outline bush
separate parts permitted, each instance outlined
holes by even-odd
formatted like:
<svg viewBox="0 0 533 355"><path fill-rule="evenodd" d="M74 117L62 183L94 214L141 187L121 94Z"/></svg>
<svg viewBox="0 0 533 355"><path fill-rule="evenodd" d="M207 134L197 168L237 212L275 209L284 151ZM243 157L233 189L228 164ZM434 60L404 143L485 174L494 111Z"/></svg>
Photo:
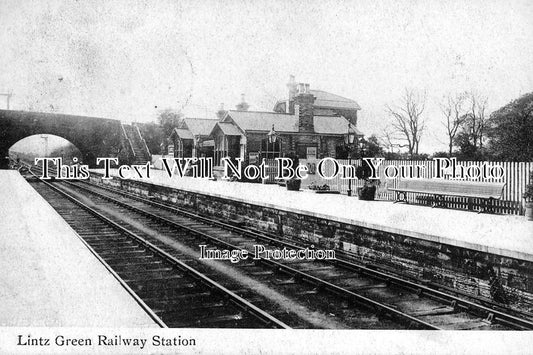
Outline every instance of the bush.
<svg viewBox="0 0 533 355"><path fill-rule="evenodd" d="M361 165L356 168L355 174L358 179L366 181L365 182L364 186L358 191L358 195L359 199L364 200L375 200L375 194L377 189L376 185L380 182L379 180L373 181L368 180L372 175L372 170L369 165L365 160Z"/></svg>
<svg viewBox="0 0 533 355"><path fill-rule="evenodd" d="M358 195L359 199L373 201L375 198L376 189L377 189L375 185L365 183L365 185L359 190Z"/></svg>
<svg viewBox="0 0 533 355"><path fill-rule="evenodd" d="M299 191L301 186L301 180L299 179L294 178L287 180L287 181L286 187L287 185L287 190L294 191ZM292 161L293 167L297 167L299 163L299 159L295 153L291 152L286 155L286 157L291 159Z"/></svg>
<svg viewBox="0 0 533 355"><path fill-rule="evenodd" d="M359 166L357 166L355 173L356 177L361 180L365 180L365 181L369 179L372 173L372 171L370 167L366 161L363 161L361 165Z"/></svg>
<svg viewBox="0 0 533 355"><path fill-rule="evenodd" d="M526 201L527 202L533 202L533 170L530 174L529 179L530 184L526 185L525 191L523 195L523 197Z"/></svg>
<svg viewBox="0 0 533 355"><path fill-rule="evenodd" d="M301 186L301 180L299 179L291 179L287 181L287 190L294 191L299 191Z"/></svg>

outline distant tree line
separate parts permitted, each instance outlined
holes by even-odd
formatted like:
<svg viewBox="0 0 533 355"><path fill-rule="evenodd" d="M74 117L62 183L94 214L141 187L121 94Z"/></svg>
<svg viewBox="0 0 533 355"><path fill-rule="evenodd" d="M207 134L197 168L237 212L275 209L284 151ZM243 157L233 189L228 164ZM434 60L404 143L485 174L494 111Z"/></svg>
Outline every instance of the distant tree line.
<svg viewBox="0 0 533 355"><path fill-rule="evenodd" d="M526 94L489 114L487 108L487 98L479 94L471 92L465 92L460 94L450 95L439 104L442 115L441 121L446 133L447 151L433 153L433 156L453 156L463 160L533 161L533 93ZM386 105L386 111L390 117L390 123L383 131L378 143L390 153L384 154L393 159L425 159L428 155L419 155L419 145L425 130L426 120L424 114L426 103L426 94L418 94L411 90L407 89L397 105ZM407 153L400 153L401 148L407 148Z"/></svg>
<svg viewBox="0 0 533 355"><path fill-rule="evenodd" d="M338 152L339 158L347 158L349 154L354 158L380 156L390 160L399 159L411 159L422 160L434 157L454 156L462 160L533 161L533 92L526 94L489 114L487 98L477 93L467 92L447 96L439 104L441 115L440 120L446 135L447 151L436 152L432 155L419 153L419 146L426 129L426 120L425 113L427 97L426 93L418 93L407 88L397 104L386 105L386 111L390 118L390 122L379 137L374 135L361 139L355 147L350 151L342 147ZM160 112L156 123L138 124L142 134L152 155L165 153L166 141L174 128L183 117L181 112L166 108Z"/></svg>

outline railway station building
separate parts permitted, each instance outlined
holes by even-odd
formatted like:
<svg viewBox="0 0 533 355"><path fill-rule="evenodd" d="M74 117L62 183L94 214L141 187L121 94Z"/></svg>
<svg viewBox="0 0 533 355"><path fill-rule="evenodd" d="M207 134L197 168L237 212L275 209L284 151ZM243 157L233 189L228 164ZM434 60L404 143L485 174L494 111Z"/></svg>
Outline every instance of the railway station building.
<svg viewBox="0 0 533 355"><path fill-rule="evenodd" d="M253 164L263 158L270 159L284 156L290 153L296 154L300 159L318 159L326 157L338 157L345 149L345 138L351 129L359 139L363 135L357 128L357 113L360 107L354 100L346 98L320 90L310 90L309 84L296 84L292 75L288 85L289 95L287 100L276 102L272 112L266 111L249 111L248 106L244 101L237 105L237 109L226 111L220 114L220 119L214 126L210 134L214 142L214 154L215 166L220 165L222 157L244 158L245 162Z"/></svg>
<svg viewBox="0 0 533 355"><path fill-rule="evenodd" d="M217 121L216 119L196 118L183 118L173 130L169 138L168 149L168 154L172 156L180 158L193 157L213 157L214 142L208 137Z"/></svg>

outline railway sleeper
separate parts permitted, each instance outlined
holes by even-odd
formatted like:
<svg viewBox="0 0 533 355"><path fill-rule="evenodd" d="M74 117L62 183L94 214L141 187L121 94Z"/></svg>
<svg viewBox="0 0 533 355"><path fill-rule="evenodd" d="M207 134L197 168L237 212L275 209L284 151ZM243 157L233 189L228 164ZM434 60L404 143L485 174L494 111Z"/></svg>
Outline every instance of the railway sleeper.
<svg viewBox="0 0 533 355"><path fill-rule="evenodd" d="M149 270L123 271L116 271L122 278L130 280L145 280L149 278L160 278L171 277L176 271L172 268L163 268L165 269Z"/></svg>
<svg viewBox="0 0 533 355"><path fill-rule="evenodd" d="M164 299L155 295L143 299L145 303L149 304L151 308L158 309L171 309L174 307L180 307L182 306L191 307L200 305L214 301L221 301L221 298L213 297L213 293L203 290L205 291L193 293L186 293L179 295L173 297L168 299Z"/></svg>
<svg viewBox="0 0 533 355"><path fill-rule="evenodd" d="M174 270L173 268L166 266L162 263L148 263L150 264L139 262L134 262L126 261L122 263L118 263L114 264L113 269L119 273L141 273L152 272L157 273Z"/></svg>
<svg viewBox="0 0 533 355"><path fill-rule="evenodd" d="M214 328L260 328L256 319L249 316L243 318L242 314L239 313L234 315L222 317L207 319L202 321L188 320L183 320L176 323L171 323L173 327L181 327Z"/></svg>
<svg viewBox="0 0 533 355"><path fill-rule="evenodd" d="M154 293L160 300L172 300L178 297L187 296L193 294L199 294L205 292L205 287L192 282L190 283L182 283L181 285L173 287L163 287L158 289L150 288L152 289L136 288L136 292L141 298L153 297Z"/></svg>
<svg viewBox="0 0 533 355"><path fill-rule="evenodd" d="M144 256L144 254L148 252L148 249L139 246L138 248L130 250L124 251L120 251L108 249L102 247L98 252L103 258L120 259L130 260L131 259Z"/></svg>
<svg viewBox="0 0 533 355"><path fill-rule="evenodd" d="M140 249L138 245L123 242L113 243L92 243L91 241L90 245L94 250L98 249L102 251L109 250L109 248L120 249L120 253L124 252L128 253L131 252L135 252Z"/></svg>
<svg viewBox="0 0 533 355"><path fill-rule="evenodd" d="M193 320L195 321L204 320L213 317L224 315L228 315L228 308L225 304L218 302L214 302L212 303L208 303L203 305L199 305L195 307L180 308L157 310L157 314L161 317L168 320L173 320L179 322L184 320L189 321ZM240 310L235 310L234 314L240 313Z"/></svg>
<svg viewBox="0 0 533 355"><path fill-rule="evenodd" d="M182 283L187 282L188 276L181 274L174 274L174 275L154 277L148 279L140 280L132 280L134 279L127 280L128 285L134 290L139 289L153 289L156 291L159 289L164 289L168 288L179 287Z"/></svg>

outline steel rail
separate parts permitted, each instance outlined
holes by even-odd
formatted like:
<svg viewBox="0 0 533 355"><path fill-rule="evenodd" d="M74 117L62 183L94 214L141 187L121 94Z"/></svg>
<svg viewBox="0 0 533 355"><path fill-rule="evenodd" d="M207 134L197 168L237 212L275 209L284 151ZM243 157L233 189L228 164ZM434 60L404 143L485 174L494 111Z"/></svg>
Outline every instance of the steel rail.
<svg viewBox="0 0 533 355"><path fill-rule="evenodd" d="M324 262L340 266L387 282L416 292L421 295L423 294L440 302L449 302L450 306L472 312L484 313L484 316L493 323L499 322L509 326L521 328L525 330L533 330L533 322L496 309L491 308L465 299L460 297L448 294L439 290L404 279L394 275L377 270L342 259L333 260L321 260ZM194 219L200 220L212 225L216 225L228 230L236 232L240 234L250 236L256 239L267 241L275 245L285 246L301 250L305 249L300 245L268 236L264 233L242 228L214 219L206 217L181 209L128 193L124 191L83 181L86 184L116 193L156 207L181 214Z"/></svg>
<svg viewBox="0 0 533 355"><path fill-rule="evenodd" d="M303 281L305 281L322 289L327 290L335 294L364 305L376 311L386 313L395 318L404 322L406 321L419 326L424 329L437 330L442 330L441 328L381 303L316 277L273 260L265 259L258 256L253 252L249 251L248 254L258 261L266 264L277 271L281 271ZM239 247L208 234L180 224L165 218L143 210L113 198L70 182L66 182L69 184L93 194L99 197L148 217L179 229L184 230L205 240L210 241L229 249L240 249Z"/></svg>
<svg viewBox="0 0 533 355"><path fill-rule="evenodd" d="M122 233L160 255L169 262L174 265L187 274L207 285L209 288L214 289L227 297L227 299L240 308L253 315L267 325L275 328L290 329L290 327L284 323L243 298L179 260L174 257L150 242L125 228L93 209L69 194L47 182L42 181L51 188L61 194L74 203Z"/></svg>
<svg viewBox="0 0 533 355"><path fill-rule="evenodd" d="M134 300L147 314L152 320L162 328L169 328L164 322L131 288L115 271L76 231L67 223L68 227L72 230L77 237L88 249L96 258L119 283ZM38 178L31 169L30 166L29 171L34 177ZM44 183L49 187L51 187L49 183Z"/></svg>
<svg viewBox="0 0 533 355"><path fill-rule="evenodd" d="M416 283L396 276L392 274L387 273L342 259L337 259L333 261L327 260L322 261L343 267L374 278L379 279L416 292L420 295L424 294L429 297L440 302L449 302L450 306L459 309L463 309L471 313L479 314L481 311L489 322L493 323L497 321L503 324L528 330L533 329L533 322L515 316L496 309L487 307L460 297L448 294L439 290ZM228 230L260 240L267 241L275 245L285 246L300 250L305 249L301 246L287 241L280 240L276 237L270 237L264 233L238 227L215 219L202 216L183 209L171 206L138 196L132 194L118 189L100 185L81 180L85 184L125 196L153 206L178 213L194 219L200 220L211 225L216 225ZM225 245L225 242L218 239L215 242ZM69 181L68 183L81 188L80 186ZM202 232L194 231L197 234ZM235 247L229 244L228 247Z"/></svg>

